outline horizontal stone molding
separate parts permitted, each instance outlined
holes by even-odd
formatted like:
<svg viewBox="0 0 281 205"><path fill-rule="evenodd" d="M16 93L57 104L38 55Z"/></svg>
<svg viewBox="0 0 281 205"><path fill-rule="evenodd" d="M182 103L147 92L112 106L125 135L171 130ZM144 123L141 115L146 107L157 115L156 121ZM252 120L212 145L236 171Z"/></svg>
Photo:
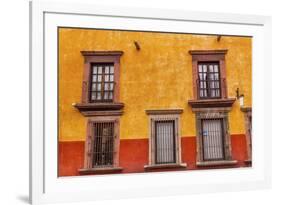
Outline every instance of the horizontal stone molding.
<svg viewBox="0 0 281 205"><path fill-rule="evenodd" d="M123 168L121 167L106 167L102 168L92 168L80 169L78 170L80 175L97 174L105 174L114 173L118 173L122 172Z"/></svg>
<svg viewBox="0 0 281 205"><path fill-rule="evenodd" d="M173 163L171 164L162 164L146 165L144 167L145 171L148 171L162 169L175 169L179 168L182 169L187 167L187 164L185 163Z"/></svg>
<svg viewBox="0 0 281 205"><path fill-rule="evenodd" d="M123 110L124 104L122 103L78 103L74 103L73 106L78 109L81 114L88 117L91 116L119 116L123 114L122 108Z"/></svg>
<svg viewBox="0 0 281 205"><path fill-rule="evenodd" d="M81 51L81 54L84 56L119 56L123 55L124 52L122 51Z"/></svg>
<svg viewBox="0 0 281 205"><path fill-rule="evenodd" d="M188 103L192 108L192 109L197 108L218 108L225 107L223 108L231 107L233 107L232 106L236 99L234 98L229 98L225 99L214 99L194 100L189 100Z"/></svg>
<svg viewBox="0 0 281 205"><path fill-rule="evenodd" d="M179 108L175 108L177 109L157 109L145 110L146 114L151 115L159 115L164 114L162 115L175 114L179 114L183 113L183 109Z"/></svg>
<svg viewBox="0 0 281 205"><path fill-rule="evenodd" d="M222 160L220 161L206 161L198 162L195 164L199 167L203 167L216 166L234 165L235 165L239 162L236 160Z"/></svg>

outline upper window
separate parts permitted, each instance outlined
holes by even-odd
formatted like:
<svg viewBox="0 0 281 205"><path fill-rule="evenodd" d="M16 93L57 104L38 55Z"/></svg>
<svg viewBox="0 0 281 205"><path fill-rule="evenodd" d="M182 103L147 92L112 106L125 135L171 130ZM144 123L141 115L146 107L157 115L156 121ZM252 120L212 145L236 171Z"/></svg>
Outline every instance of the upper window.
<svg viewBox="0 0 281 205"><path fill-rule="evenodd" d="M90 97L89 101L92 102L111 102L113 101L114 91L114 65L113 63L109 63L99 64L93 63L91 69L91 80L90 87L89 91L90 91L89 97Z"/></svg>
<svg viewBox="0 0 281 205"><path fill-rule="evenodd" d="M120 63L120 58L124 53L121 51L80 51L84 57L84 70L82 90L82 103L113 103L119 101L119 85Z"/></svg>
<svg viewBox="0 0 281 205"><path fill-rule="evenodd" d="M221 84L220 78L219 63L217 62L202 62L198 63L198 76L197 85L199 96L199 98L220 98L221 96L221 88L220 84Z"/></svg>
<svg viewBox="0 0 281 205"><path fill-rule="evenodd" d="M192 61L193 83L194 99L216 99L227 98L226 74L225 63L225 55L227 52L227 50L193 50L188 52L192 55Z"/></svg>

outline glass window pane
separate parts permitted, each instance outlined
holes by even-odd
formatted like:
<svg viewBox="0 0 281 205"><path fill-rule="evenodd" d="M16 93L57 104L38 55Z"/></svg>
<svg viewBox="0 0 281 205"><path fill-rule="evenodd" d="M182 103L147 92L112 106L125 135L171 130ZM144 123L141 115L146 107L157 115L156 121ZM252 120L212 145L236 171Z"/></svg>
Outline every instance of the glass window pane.
<svg viewBox="0 0 281 205"><path fill-rule="evenodd" d="M213 75L215 76L215 80L219 80L219 75L220 74L216 73Z"/></svg>
<svg viewBox="0 0 281 205"><path fill-rule="evenodd" d="M203 97L207 97L207 90L205 88L203 91Z"/></svg>
<svg viewBox="0 0 281 205"><path fill-rule="evenodd" d="M96 89L96 84L94 82L92 85L92 91L95 91Z"/></svg>
<svg viewBox="0 0 281 205"><path fill-rule="evenodd" d="M216 89L216 97L219 97L220 95L220 90L218 89Z"/></svg>
<svg viewBox="0 0 281 205"><path fill-rule="evenodd" d="M114 86L114 83L110 83L110 90L113 90Z"/></svg>
<svg viewBox="0 0 281 205"><path fill-rule="evenodd" d="M93 75L92 78L92 82L96 82L97 80L97 75Z"/></svg>
<svg viewBox="0 0 281 205"><path fill-rule="evenodd" d="M113 92L109 92L108 100L109 99L113 99Z"/></svg>
<svg viewBox="0 0 281 205"><path fill-rule="evenodd" d="M218 65L214 65L214 72L218 72Z"/></svg>
<svg viewBox="0 0 281 205"><path fill-rule="evenodd" d="M203 72L207 72L207 65L203 65Z"/></svg>
<svg viewBox="0 0 281 205"><path fill-rule="evenodd" d="M109 80L109 75L105 75L105 82L108 82Z"/></svg>
<svg viewBox="0 0 281 205"><path fill-rule="evenodd" d="M217 85L214 87L219 88L219 81L216 81L215 85Z"/></svg>
<svg viewBox="0 0 281 205"><path fill-rule="evenodd" d="M101 74L102 74L102 66L98 66L98 73Z"/></svg>
<svg viewBox="0 0 281 205"><path fill-rule="evenodd" d="M91 94L91 100L96 100L96 94L97 93L93 92Z"/></svg>
<svg viewBox="0 0 281 205"><path fill-rule="evenodd" d="M102 80L102 75L98 75L98 82L101 82Z"/></svg>
<svg viewBox="0 0 281 205"><path fill-rule="evenodd" d="M207 73L203 73L203 80L207 80L206 77L207 77Z"/></svg>
<svg viewBox="0 0 281 205"><path fill-rule="evenodd" d="M105 66L105 73L108 74L109 72L109 66Z"/></svg>
<svg viewBox="0 0 281 205"><path fill-rule="evenodd" d="M101 93L99 92L97 92L97 96L96 99L99 100L101 99Z"/></svg>
<svg viewBox="0 0 281 205"><path fill-rule="evenodd" d="M110 84L106 83L104 85L104 90L109 90L109 85Z"/></svg>
<svg viewBox="0 0 281 205"><path fill-rule="evenodd" d="M114 72L114 66L110 66L110 73L113 74Z"/></svg>
<svg viewBox="0 0 281 205"><path fill-rule="evenodd" d="M110 81L113 82L114 80L114 75L110 75Z"/></svg>
<svg viewBox="0 0 281 205"><path fill-rule="evenodd" d="M198 68L199 72L202 72L202 65L199 65Z"/></svg>
<svg viewBox="0 0 281 205"><path fill-rule="evenodd" d="M104 100L107 100L108 98L108 92L104 92Z"/></svg>
<svg viewBox="0 0 281 205"><path fill-rule="evenodd" d="M96 74L97 72L97 66L93 66L93 73Z"/></svg>
<svg viewBox="0 0 281 205"><path fill-rule="evenodd" d="M101 83L97 84L97 91L101 91L101 84L99 84Z"/></svg>
<svg viewBox="0 0 281 205"><path fill-rule="evenodd" d="M212 72L213 72L213 65L209 65L209 71Z"/></svg>

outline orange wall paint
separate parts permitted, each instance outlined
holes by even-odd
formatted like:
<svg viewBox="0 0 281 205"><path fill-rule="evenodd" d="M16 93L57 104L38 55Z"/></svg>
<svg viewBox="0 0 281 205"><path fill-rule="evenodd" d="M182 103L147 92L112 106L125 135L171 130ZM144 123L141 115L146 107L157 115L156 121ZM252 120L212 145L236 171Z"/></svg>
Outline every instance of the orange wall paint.
<svg viewBox="0 0 281 205"><path fill-rule="evenodd" d="M133 139L148 138L148 121L145 109L170 108L181 108L185 110L181 116L181 132L183 136L193 136L196 134L195 117L187 103L188 100L193 98L192 87L192 72L191 57L188 51L194 49L229 49L226 58L226 69L228 88L228 97L235 97L235 91L238 86L241 92L245 95L245 106L251 106L251 67L252 63L251 55L252 43L251 38L245 37L227 37L223 36L219 43L216 36L185 34L137 32L82 29L71 29L61 28L59 31L59 141L84 141L86 136L86 118L79 113L71 104L80 102L82 90L83 58L79 51L86 50L122 50L125 54L121 57L120 80L120 101L125 104L124 113L120 120L120 133L121 139ZM245 133L244 122L244 117L240 109L239 103L236 101L229 115L230 134L241 134ZM134 40L140 44L141 50L137 51L134 46Z"/></svg>

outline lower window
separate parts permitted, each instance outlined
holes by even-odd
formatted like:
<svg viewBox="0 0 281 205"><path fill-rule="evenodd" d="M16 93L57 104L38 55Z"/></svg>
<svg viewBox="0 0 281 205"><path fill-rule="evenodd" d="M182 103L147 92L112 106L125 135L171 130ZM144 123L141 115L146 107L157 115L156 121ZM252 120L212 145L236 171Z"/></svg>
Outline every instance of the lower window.
<svg viewBox="0 0 281 205"><path fill-rule="evenodd" d="M224 148L224 140L223 123L223 119L203 119L202 122L202 135L203 155L203 159L204 161L213 160L221 160L225 159Z"/></svg>
<svg viewBox="0 0 281 205"><path fill-rule="evenodd" d="M88 170L109 170L118 168L119 162L119 118L109 117L97 117L94 119L89 119L88 122L87 132L87 136L85 144L85 155L84 168L80 170L82 174Z"/></svg>
<svg viewBox="0 0 281 205"><path fill-rule="evenodd" d="M114 122L101 122L103 123L98 122L93 124L93 153L93 159L92 163L93 167L112 167L113 165L114 145Z"/></svg>
<svg viewBox="0 0 281 205"><path fill-rule="evenodd" d="M210 110L206 111L198 112L196 114L197 138L197 164L201 166L214 164L215 163L228 163L236 161L232 159L231 148L231 144L229 130L228 120L228 116L227 112L223 112L217 109L219 111L210 112Z"/></svg>
<svg viewBox="0 0 281 205"><path fill-rule="evenodd" d="M176 163L176 156L175 135L175 121L173 120L168 120L166 121L155 121L155 160L156 164Z"/></svg>

